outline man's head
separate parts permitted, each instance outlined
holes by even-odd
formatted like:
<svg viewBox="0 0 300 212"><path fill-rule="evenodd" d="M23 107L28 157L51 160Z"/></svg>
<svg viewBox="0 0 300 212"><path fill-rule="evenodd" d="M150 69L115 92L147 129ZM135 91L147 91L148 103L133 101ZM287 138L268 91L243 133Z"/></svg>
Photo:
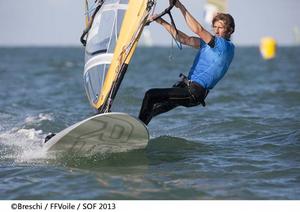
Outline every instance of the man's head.
<svg viewBox="0 0 300 212"><path fill-rule="evenodd" d="M220 36L225 38L229 40L234 31L235 29L235 23L233 17L229 14L221 13L219 13L213 18L212 23L213 30L216 36Z"/></svg>

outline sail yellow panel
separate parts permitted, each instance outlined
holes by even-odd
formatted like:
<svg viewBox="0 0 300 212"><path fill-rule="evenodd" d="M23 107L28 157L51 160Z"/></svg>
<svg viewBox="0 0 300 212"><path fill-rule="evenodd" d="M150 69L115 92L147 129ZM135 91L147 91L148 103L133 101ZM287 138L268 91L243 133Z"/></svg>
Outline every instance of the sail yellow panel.
<svg viewBox="0 0 300 212"><path fill-rule="evenodd" d="M88 12L89 5L88 0L85 0L85 11L86 15L84 16L86 16L85 21L85 27L88 27L89 22L90 18Z"/></svg>
<svg viewBox="0 0 300 212"><path fill-rule="evenodd" d="M105 104L111 93L111 89L120 71L123 64L128 64L131 59L137 44L138 39L141 33L146 20L148 14L147 9L147 0L129 0L128 7L123 20L121 28L116 45L113 55L112 61L106 75L104 83L97 102L93 106L98 109L104 104Z"/></svg>

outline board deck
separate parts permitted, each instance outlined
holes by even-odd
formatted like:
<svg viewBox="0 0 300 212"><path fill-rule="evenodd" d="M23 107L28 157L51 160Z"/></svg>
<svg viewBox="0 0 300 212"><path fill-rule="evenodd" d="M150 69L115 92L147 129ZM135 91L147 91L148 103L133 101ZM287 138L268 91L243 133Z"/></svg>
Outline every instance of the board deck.
<svg viewBox="0 0 300 212"><path fill-rule="evenodd" d="M147 127L139 120L125 113L106 113L104 114L100 114L86 119L71 126L58 133L44 144L44 149L48 152L53 151L63 153L69 153L81 156L89 156L101 153L106 153L125 152L131 150L145 148L149 140L149 133Z"/></svg>

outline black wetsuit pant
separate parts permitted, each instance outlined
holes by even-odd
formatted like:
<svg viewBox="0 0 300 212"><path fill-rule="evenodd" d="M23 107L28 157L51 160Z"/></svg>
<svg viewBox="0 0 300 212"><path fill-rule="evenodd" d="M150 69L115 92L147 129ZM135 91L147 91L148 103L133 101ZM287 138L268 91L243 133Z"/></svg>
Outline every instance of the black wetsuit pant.
<svg viewBox="0 0 300 212"><path fill-rule="evenodd" d="M147 126L153 117L171 110L178 106L182 106L189 107L196 106L201 104L205 106L204 100L209 92L199 84L186 80L187 79L182 80L178 82L171 88L156 88L148 90L145 95L143 101L139 116L139 120L140 118Z"/></svg>

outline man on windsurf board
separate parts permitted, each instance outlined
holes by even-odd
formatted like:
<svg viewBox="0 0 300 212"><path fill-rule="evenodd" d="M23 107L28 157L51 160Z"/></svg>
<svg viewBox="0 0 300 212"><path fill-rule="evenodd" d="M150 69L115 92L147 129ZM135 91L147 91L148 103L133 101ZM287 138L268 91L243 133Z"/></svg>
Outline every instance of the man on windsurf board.
<svg viewBox="0 0 300 212"><path fill-rule="evenodd" d="M205 106L205 99L208 93L223 77L227 71L233 59L234 53L234 45L230 40L230 38L235 29L235 25L233 17L229 14L219 13L212 19L213 34L207 31L189 12L181 2L179 0L175 1L175 5L181 12L185 20L187 25L197 36L189 36L178 30L173 26L161 18L150 17L150 19L154 20L161 25L178 41L185 45L187 45L199 49L192 66L187 77L182 74L180 76L182 79L171 88L155 88L148 90L145 94L139 115L139 119L148 125L153 117L171 110L178 106L190 107L200 105ZM174 1L170 0L171 5Z"/></svg>

